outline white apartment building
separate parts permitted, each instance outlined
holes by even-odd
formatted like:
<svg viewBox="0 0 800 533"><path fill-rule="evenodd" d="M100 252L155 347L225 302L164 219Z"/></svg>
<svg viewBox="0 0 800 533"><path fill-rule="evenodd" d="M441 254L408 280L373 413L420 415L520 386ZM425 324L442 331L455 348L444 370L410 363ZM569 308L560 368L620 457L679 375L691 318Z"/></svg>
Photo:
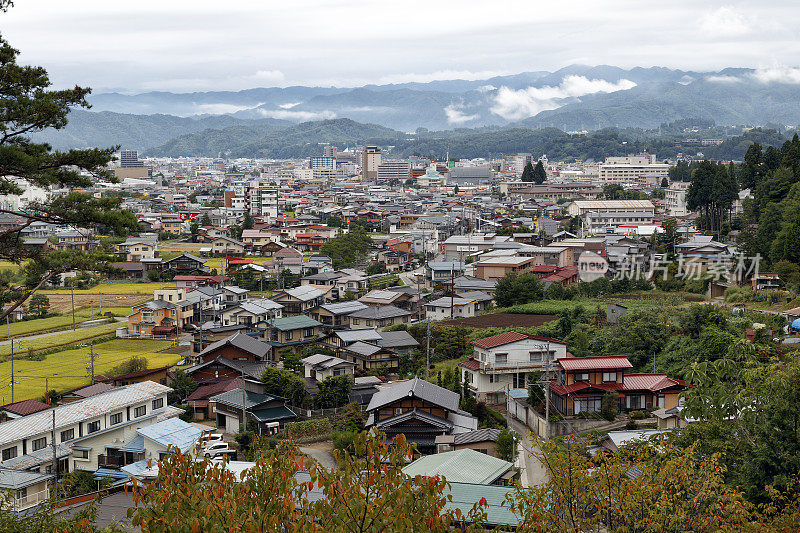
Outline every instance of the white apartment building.
<svg viewBox="0 0 800 533"><path fill-rule="evenodd" d="M396 179L401 183L403 183L410 178L411 164L409 161L392 160L387 160L380 163L377 170L377 177L378 181L388 181Z"/></svg>
<svg viewBox="0 0 800 533"><path fill-rule="evenodd" d="M642 154L623 157L608 157L605 162L599 166L598 176L600 181L605 184L621 184L625 183L645 185L649 182L659 181L668 176L669 165L656 163L656 156L652 154Z"/></svg>
<svg viewBox="0 0 800 533"><path fill-rule="evenodd" d="M655 205L649 200L578 200L570 203L567 207L567 214L570 216L585 216L588 212L601 213L646 212L653 215L655 211Z"/></svg>
<svg viewBox="0 0 800 533"><path fill-rule="evenodd" d="M676 181L671 183L669 187L665 191L665 204L666 214L670 216L680 217L688 215L687 200L687 192L691 182L684 182Z"/></svg>
<svg viewBox="0 0 800 533"><path fill-rule="evenodd" d="M567 357L567 344L560 340L514 332L506 332L473 342L473 357L461 363L462 371L462 381L466 380L469 392L479 401L487 401L491 403L499 403L505 400L505 392L511 388L525 388L529 385L527 376L530 372L540 372L555 371L555 361Z"/></svg>
<svg viewBox="0 0 800 533"><path fill-rule="evenodd" d="M182 410L167 406L167 395L171 388L151 381L146 381L112 389L85 399L69 403L0 424L0 452L3 458L0 466L11 469L51 473L53 464L53 444L61 472L76 470L95 471L105 465L109 452L114 454L137 436L137 429L177 416Z"/></svg>

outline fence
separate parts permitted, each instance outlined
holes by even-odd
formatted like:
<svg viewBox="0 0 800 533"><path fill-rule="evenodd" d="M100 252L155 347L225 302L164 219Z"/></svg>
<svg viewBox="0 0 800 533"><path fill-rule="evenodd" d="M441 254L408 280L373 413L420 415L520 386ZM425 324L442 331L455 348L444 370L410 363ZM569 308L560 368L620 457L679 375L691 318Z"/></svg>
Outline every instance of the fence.
<svg viewBox="0 0 800 533"><path fill-rule="evenodd" d="M289 405L289 409L295 413L299 418L310 419L329 418L335 416L346 407L340 407L325 409L309 409L301 407ZM358 404L360 412L364 412L366 408L363 404Z"/></svg>
<svg viewBox="0 0 800 533"><path fill-rule="evenodd" d="M527 403L527 398L514 398L507 396L507 412L528 427L533 434L541 438L550 438L562 435L585 433L594 429L599 430L614 428L622 423L604 420L586 419L575 419L553 420L548 423L545 417ZM553 408L551 403L551 415L560 416Z"/></svg>

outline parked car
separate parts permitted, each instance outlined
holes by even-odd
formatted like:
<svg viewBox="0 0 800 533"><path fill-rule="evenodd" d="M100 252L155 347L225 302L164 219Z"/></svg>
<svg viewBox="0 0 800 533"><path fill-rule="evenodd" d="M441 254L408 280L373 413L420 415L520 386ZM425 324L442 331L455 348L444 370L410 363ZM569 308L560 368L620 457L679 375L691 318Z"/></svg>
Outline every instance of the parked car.
<svg viewBox="0 0 800 533"><path fill-rule="evenodd" d="M203 453L204 457L208 458L212 458L217 456L217 455L229 453L234 451L227 443L223 442L216 442L207 446L203 449Z"/></svg>
<svg viewBox="0 0 800 533"><path fill-rule="evenodd" d="M220 433L209 433L201 436L199 440L203 448L205 448L214 443L223 442L223 435Z"/></svg>

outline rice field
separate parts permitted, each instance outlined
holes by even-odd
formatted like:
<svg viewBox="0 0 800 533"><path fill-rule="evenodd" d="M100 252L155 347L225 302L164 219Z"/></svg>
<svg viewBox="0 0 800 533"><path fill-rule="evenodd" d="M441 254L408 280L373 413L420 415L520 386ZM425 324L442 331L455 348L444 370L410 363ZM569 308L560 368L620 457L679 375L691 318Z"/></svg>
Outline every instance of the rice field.
<svg viewBox="0 0 800 533"><path fill-rule="evenodd" d="M47 355L43 361L15 360L14 364L15 386L15 401L40 397L44 394L45 386L60 392L90 384L86 368L89 358L88 348L76 348ZM130 339L117 339L94 345L95 359L95 374L101 374L134 356L147 357L149 369L174 364L180 360L180 355L159 352L172 345L171 341L136 340ZM3 403L11 402L10 376L11 372L11 362L0 363L0 393Z"/></svg>
<svg viewBox="0 0 800 533"><path fill-rule="evenodd" d="M167 286L172 285L172 283L166 282L156 282L128 283L122 282L118 283L114 282L104 282L89 289L74 291L74 295L99 295L101 292L105 300L106 296L121 295L152 295L153 290ZM50 289L36 291L49 296L53 294L71 295L72 291L64 288Z"/></svg>
<svg viewBox="0 0 800 533"><path fill-rule="evenodd" d="M24 336L72 326L72 316L63 316L52 317L16 322L4 325L0 325L0 339L7 339L9 336L16 337ZM76 316L76 323L81 323L87 320L82 316Z"/></svg>
<svg viewBox="0 0 800 533"><path fill-rule="evenodd" d="M80 329L63 331L50 335L34 338L21 339L23 344L20 349L15 339L15 352L26 356L30 351L47 350L63 346L75 344L85 340L100 336L106 336L114 333L122 324L115 322L108 324ZM7 358L11 355L11 343L0 345L0 357Z"/></svg>

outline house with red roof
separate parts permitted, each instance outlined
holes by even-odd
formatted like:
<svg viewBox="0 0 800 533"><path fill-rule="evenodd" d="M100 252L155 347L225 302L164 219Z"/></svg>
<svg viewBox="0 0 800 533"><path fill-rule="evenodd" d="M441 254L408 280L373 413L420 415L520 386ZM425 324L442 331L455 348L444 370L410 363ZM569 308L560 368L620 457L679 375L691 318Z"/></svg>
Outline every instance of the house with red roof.
<svg viewBox="0 0 800 533"><path fill-rule="evenodd" d="M557 376L550 381L548 388L552 407L563 415L570 416L601 411L602 397L609 392L616 394L619 399L619 405L621 410L632 410L656 408L672 408L678 405L679 395L685 388L685 383L681 380L672 379L661 373L624 373L634 367L625 356L600 356L598 357L574 357L557 360Z"/></svg>
<svg viewBox="0 0 800 533"><path fill-rule="evenodd" d="M567 343L557 339L516 332L512 331L473 341L473 357L461 363L462 373L462 380L467 382L468 391L479 401L495 404L504 403L507 389L525 388L528 386L528 374L532 372L545 372L549 369L555 370L556 361L569 357L567 350Z"/></svg>

